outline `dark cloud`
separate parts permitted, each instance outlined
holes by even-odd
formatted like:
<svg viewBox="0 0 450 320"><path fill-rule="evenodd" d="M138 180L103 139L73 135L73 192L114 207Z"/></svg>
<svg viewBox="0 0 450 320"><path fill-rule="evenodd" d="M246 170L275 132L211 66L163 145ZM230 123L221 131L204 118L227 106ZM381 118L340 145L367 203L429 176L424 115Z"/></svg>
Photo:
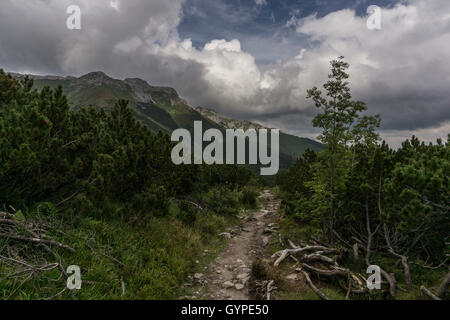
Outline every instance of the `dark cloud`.
<svg viewBox="0 0 450 320"><path fill-rule="evenodd" d="M306 99L306 90L327 80L329 60L343 54L351 64L351 81L354 97L367 102L371 113L380 113L383 118L383 130L392 141L401 136L416 132L428 138L447 135L450 113L448 91L450 84L449 46L450 40L450 3L446 0L427 1L413 0L394 6L392 0L382 0L374 2L387 7L383 11L383 29L377 32L366 29L365 1L356 0L336 1L304 1L300 7L298 1L267 2L257 5L255 1L141 0L116 0L118 7L111 6L111 0L3 0L0 15L0 66L8 71L79 76L93 70L102 70L115 78L140 77L155 85L171 85L194 106L201 105L237 118L253 120L297 134L316 136L316 131L310 124L317 110ZM66 25L66 7L72 4L78 4L82 10L82 30L67 30Z"/></svg>

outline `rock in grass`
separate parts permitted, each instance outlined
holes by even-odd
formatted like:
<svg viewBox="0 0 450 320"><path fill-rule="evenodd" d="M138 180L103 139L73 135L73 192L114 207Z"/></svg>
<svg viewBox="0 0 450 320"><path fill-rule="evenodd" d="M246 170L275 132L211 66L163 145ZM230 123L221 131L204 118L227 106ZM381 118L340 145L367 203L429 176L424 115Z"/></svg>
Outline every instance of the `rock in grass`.
<svg viewBox="0 0 450 320"><path fill-rule="evenodd" d="M195 279L198 280L202 279L204 276L204 274L200 273L196 273L194 276Z"/></svg>
<svg viewBox="0 0 450 320"><path fill-rule="evenodd" d="M298 275L296 274L288 274L290 275L286 276L286 279L289 280L296 280L298 279Z"/></svg>

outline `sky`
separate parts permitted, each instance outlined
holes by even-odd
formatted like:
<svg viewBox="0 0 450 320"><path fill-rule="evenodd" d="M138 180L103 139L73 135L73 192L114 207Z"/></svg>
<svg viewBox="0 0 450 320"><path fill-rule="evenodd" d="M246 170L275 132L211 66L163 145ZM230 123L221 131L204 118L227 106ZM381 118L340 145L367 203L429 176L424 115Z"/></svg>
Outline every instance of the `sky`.
<svg viewBox="0 0 450 320"><path fill-rule="evenodd" d="M428 142L447 137L450 130L450 0L160 0L3 0L0 12L0 68L10 72L79 76L94 71L103 71L114 78L141 77L153 85L173 86L190 105L210 108L231 117L250 120L300 136L316 138L319 130L312 127L311 121L318 111L312 103L306 99L306 91L314 86L322 86L328 79L330 60L343 56L350 64L350 84L354 99L366 101L369 114L380 114L382 118L381 136L395 147L414 134ZM66 27L67 9L71 5L78 5L81 10L81 30L70 30ZM371 30L366 26L369 15L367 8L372 5L381 7L381 30Z"/></svg>

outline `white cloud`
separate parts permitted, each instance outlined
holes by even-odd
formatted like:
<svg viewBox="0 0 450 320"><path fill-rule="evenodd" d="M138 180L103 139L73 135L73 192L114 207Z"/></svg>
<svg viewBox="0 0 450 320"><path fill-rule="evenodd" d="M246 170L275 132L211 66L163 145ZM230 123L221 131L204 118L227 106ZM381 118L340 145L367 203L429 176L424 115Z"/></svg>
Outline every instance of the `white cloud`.
<svg viewBox="0 0 450 320"><path fill-rule="evenodd" d="M215 108L227 114L278 125L284 130L307 135L316 132L310 126L316 109L306 99L306 90L327 80L329 69L328 61L343 54L351 64L351 84L355 98L366 100L372 113L382 113L386 136L392 142L397 137L416 132L430 138L434 135L447 137L450 114L448 89L450 85L450 15L450 2L446 0L412 0L389 9L383 9L383 30L371 31L366 28L366 17L358 17L353 10L341 10L320 18L313 16L299 19L295 13L291 25L310 40L311 46L303 49L294 57L276 62L263 68L259 67L250 53L244 51L240 39L228 41L221 39L210 40L203 48L194 48L191 39L180 39L177 28L182 18L182 1L137 0L123 1L111 11L111 0L90 1L86 0L5 0L0 15L0 66L15 71L80 75L90 71L101 69L115 77L141 77L156 85L169 85L175 87L191 104ZM74 2L82 7L83 29L77 33L65 29L65 8Z"/></svg>
<svg viewBox="0 0 450 320"><path fill-rule="evenodd" d="M120 4L118 0L111 0L110 2L110 6L117 11L119 11L119 6Z"/></svg>

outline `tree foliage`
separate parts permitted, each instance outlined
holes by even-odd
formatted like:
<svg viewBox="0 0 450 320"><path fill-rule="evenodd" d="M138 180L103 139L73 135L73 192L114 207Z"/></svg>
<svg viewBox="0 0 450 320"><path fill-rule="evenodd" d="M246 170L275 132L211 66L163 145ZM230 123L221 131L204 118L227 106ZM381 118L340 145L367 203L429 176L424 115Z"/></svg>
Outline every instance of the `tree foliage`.
<svg viewBox="0 0 450 320"><path fill-rule="evenodd" d="M47 87L39 91L33 89L33 80L26 78L20 82L0 70L0 202L2 206L20 208L46 201L52 202L62 211L73 214L81 214L85 212L103 214L123 213L162 215L167 214L169 198L182 197L191 193L205 191L216 185L227 185L231 189L243 187L250 179L252 174L248 168L233 166L176 166L172 163L170 155L173 145L167 134L153 132L134 118L127 101L120 100L114 106L111 113L92 107L83 108L76 111L71 110L61 87L53 90ZM114 210L109 209L113 203Z"/></svg>
<svg viewBox="0 0 450 320"><path fill-rule="evenodd" d="M278 183L284 195L283 206L286 214L292 216L300 222L312 225L323 231L332 242L337 237L349 243L367 246L369 250L386 252L391 250L400 255L413 256L424 261L440 262L445 256L446 244L450 239L450 214L449 210L450 188L450 139L445 143L440 140L435 144L426 145L415 137L404 142L399 149L393 150L384 142L380 143L378 135L375 130L380 124L380 118L359 114L368 108L363 102L352 101L348 81L349 75L344 71L350 66L341 58L331 62L332 68L330 79L324 86L327 92L326 97L316 88L309 90L308 95L321 111L313 121L314 125L322 129L320 140L327 145L327 149L317 154L309 151L286 172L278 175Z"/></svg>

